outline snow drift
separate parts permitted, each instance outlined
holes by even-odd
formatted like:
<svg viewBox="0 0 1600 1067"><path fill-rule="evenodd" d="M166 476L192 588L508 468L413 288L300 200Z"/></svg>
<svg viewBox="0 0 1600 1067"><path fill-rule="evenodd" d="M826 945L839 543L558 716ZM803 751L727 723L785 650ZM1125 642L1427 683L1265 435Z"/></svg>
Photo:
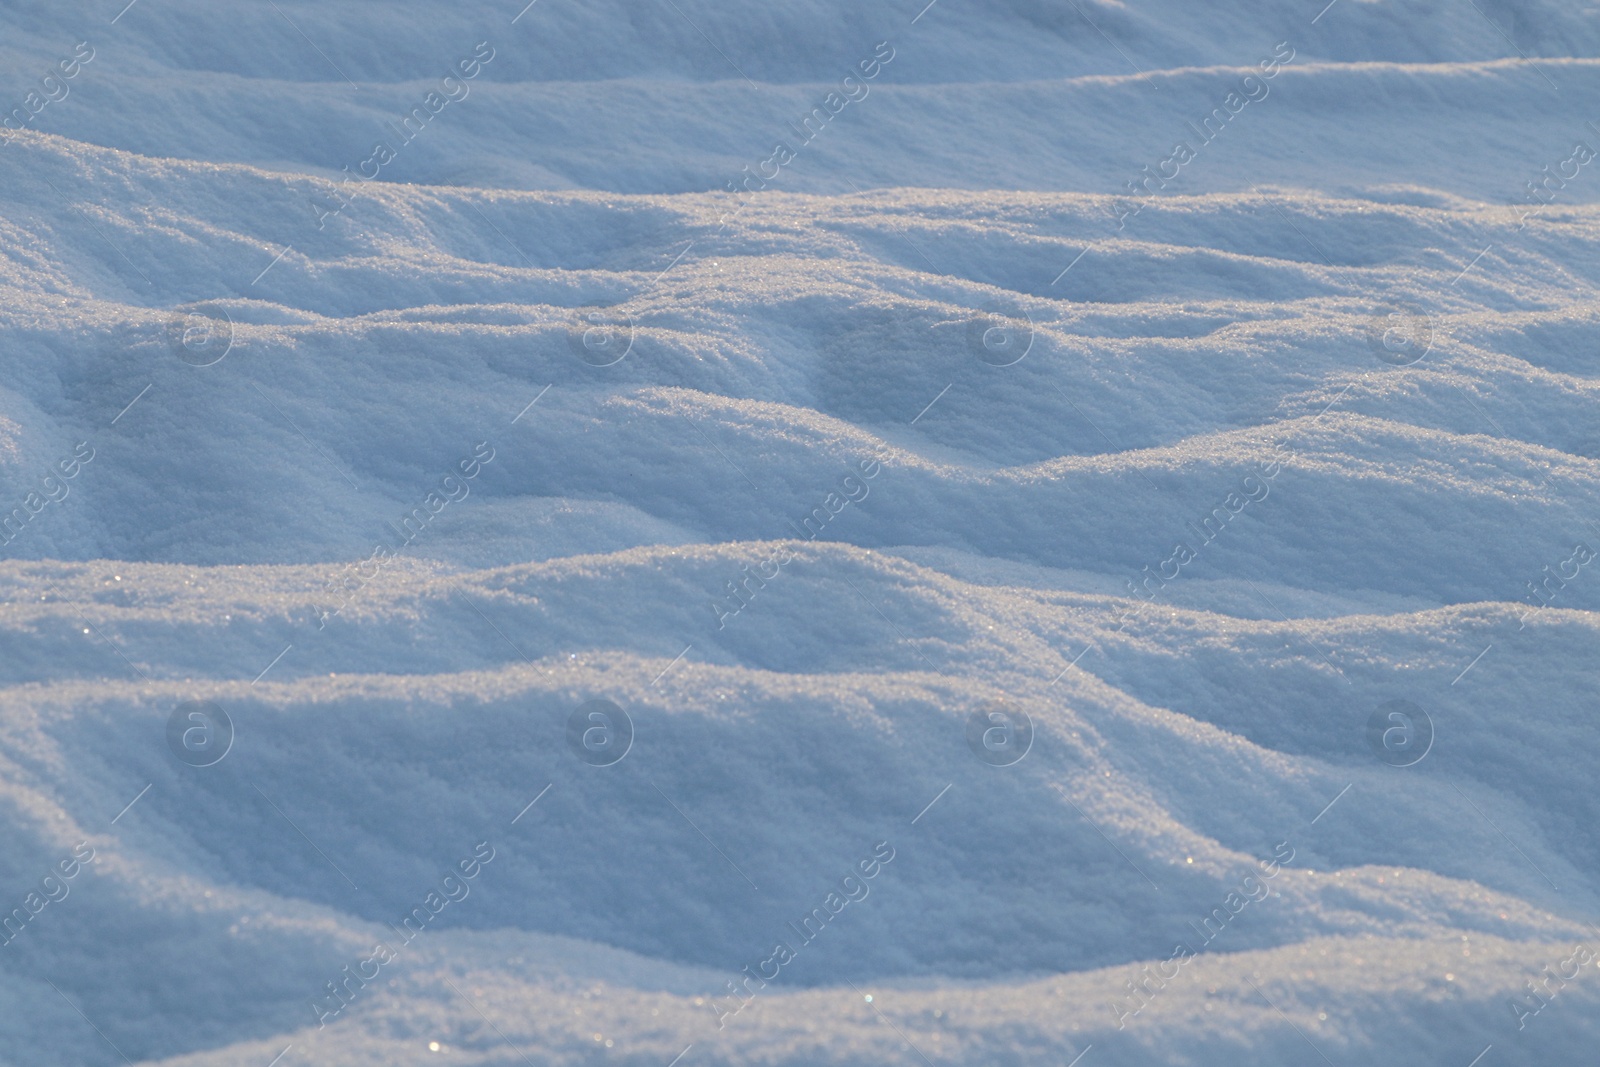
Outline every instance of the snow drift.
<svg viewBox="0 0 1600 1067"><path fill-rule="evenodd" d="M1600 605L1600 435L1593 430L1600 223L1592 193L1597 23L1577 4L1286 5L794 4L270 4L260 9L152 0L72 11L19 3L6 12L0 354L0 1060L7 1063L935 1064L1510 1063L1577 1060L1600 1036L1591 692Z"/></svg>

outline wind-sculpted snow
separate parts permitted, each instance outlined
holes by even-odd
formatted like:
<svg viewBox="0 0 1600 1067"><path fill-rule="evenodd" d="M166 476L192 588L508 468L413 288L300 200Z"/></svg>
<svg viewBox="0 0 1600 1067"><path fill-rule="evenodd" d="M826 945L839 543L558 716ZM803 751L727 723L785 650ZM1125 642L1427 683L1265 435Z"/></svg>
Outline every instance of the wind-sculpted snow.
<svg viewBox="0 0 1600 1067"><path fill-rule="evenodd" d="M327 568L201 568L131 564L10 565L6 708L8 879L20 882L84 840L98 855L72 892L15 941L13 981L44 980L75 945L118 942L128 951L98 963L84 1010L151 1057L277 1033L325 1047L310 1004L328 978L366 954L474 841L487 840L497 856L409 953L405 992L373 991L373 1012L455 1013L427 971L501 974L489 983L541 1007L576 975L524 976L506 951L548 968L552 934L702 968L675 980L670 998L616 974L596 1029L628 1028L644 1001L667 1005L686 1041L718 1027L692 1000L723 996L719 973L756 959L858 851L885 840L896 855L834 937L808 949L767 997L780 1017L808 1011L805 988L932 975L1025 984L1028 999L1050 994L1029 976L1068 971L1079 990L1052 1011L1104 1032L1126 976L1178 943L1268 953L1250 966L1291 980L1301 950L1449 955L1488 944L1495 975L1584 938L1597 856L1581 842L1594 817L1583 766L1550 766L1547 744L1584 736L1584 650L1595 638L1584 613L1552 612L1462 696L1430 771L1400 783L1364 749L1359 712L1383 695L1435 686L1482 632L1516 631L1509 606L1335 619L1309 626L1173 609L1111 633L1109 598L968 585L883 554L821 544L795 548L794 568L719 632L702 606L707 590L763 546L648 550L452 576L407 571L374 588L360 610L319 633L309 617ZM636 749L608 780L570 759L563 737L568 709L599 692L631 709ZM995 697L1026 702L1039 732L1029 757L1004 778L970 758L961 723ZM229 709L233 750L204 777L170 759L163 726L173 706L194 699ZM165 1029L140 989L139 974L173 952L162 995L229 1019L204 1032ZM1542 677L1541 747L1508 750L1498 732L1506 703L1526 676ZM1203 925L1254 864L1277 855L1272 895ZM1483 862L1495 839L1459 795L1519 835L1530 870L1512 854ZM178 965L186 943L230 960L227 1000L211 972ZM249 681L248 649L294 644L268 680ZM1171 995L1155 1016L1182 1027L1200 989ZM1234 966L1206 956L1194 972L1209 990ZM1059 678L1068 653L1090 640L1103 651ZM673 669L670 635L693 641L694 659ZM985 1026L1042 1025L1019 1006ZM150 791L112 828L106 821L146 783ZM1351 977L1323 995L1371 996ZM1223 1004L1234 1026L1248 1026L1249 1005ZM346 1009L360 1030L374 1024L359 999ZM1413 1012L1434 995L1391 990ZM1560 812L1541 806L1550 788L1570 798ZM457 1035L466 1016L418 1033ZM921 818L916 810L948 783L949 795ZM168 665L151 653L190 650Z"/></svg>
<svg viewBox="0 0 1600 1067"><path fill-rule="evenodd" d="M1600 1037L1592 674L1600 628L1600 359L1596 10L1591 2L1141 4L613 2L210 5L194 0L22 3L0 25L0 1063L727 1065L1583 1063Z"/></svg>

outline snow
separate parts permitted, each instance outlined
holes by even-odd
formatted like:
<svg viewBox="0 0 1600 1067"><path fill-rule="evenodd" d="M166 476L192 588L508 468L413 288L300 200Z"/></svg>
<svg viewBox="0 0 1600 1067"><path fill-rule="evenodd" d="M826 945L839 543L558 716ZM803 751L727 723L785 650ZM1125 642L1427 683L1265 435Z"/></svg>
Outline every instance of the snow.
<svg viewBox="0 0 1600 1067"><path fill-rule="evenodd" d="M1497 1064L1583 1062L1600 1036L1592 676L1600 630L1600 433L1594 429L1600 274L1600 7L1591 2L967 2L368 3L14 2L1 23L0 184L0 1064L837 1064Z"/></svg>

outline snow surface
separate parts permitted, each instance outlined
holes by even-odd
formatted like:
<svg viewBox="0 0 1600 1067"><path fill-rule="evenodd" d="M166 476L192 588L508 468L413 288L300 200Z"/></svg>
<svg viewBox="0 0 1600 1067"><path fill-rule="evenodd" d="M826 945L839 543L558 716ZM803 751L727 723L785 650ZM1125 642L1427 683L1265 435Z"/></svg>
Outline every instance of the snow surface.
<svg viewBox="0 0 1600 1067"><path fill-rule="evenodd" d="M1584 0L935 1L550 0L497 2L11 0L0 13L0 106L27 119L0 147L0 1063L643 1065L1482 1065L1592 1062L1600 1032L1595 674L1600 636L1600 158L1600 5ZM632 745L617 763L581 759L568 719L592 699L626 711ZM1021 761L994 767L968 742L975 714L1025 712L1034 736ZM182 743L196 701L227 712L223 757ZM1382 741L1395 700L1423 713L1422 749ZM382 140L394 150L373 181L352 178ZM1177 175L1146 196L1128 187L1163 166ZM436 95L409 144L392 128ZM819 907L828 924L809 941L792 926Z"/></svg>

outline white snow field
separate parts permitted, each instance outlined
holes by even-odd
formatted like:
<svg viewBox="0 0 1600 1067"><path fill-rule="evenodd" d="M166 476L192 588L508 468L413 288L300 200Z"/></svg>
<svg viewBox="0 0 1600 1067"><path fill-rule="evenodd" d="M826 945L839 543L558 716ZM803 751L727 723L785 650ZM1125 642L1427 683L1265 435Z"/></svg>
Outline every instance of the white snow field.
<svg viewBox="0 0 1600 1067"><path fill-rule="evenodd" d="M1588 0L1064 0L535 0L8 1L0 11L0 1055L3 1065L710 1067L1591 1064L1600 1038L1597 672L1600 643L1600 5Z"/></svg>

